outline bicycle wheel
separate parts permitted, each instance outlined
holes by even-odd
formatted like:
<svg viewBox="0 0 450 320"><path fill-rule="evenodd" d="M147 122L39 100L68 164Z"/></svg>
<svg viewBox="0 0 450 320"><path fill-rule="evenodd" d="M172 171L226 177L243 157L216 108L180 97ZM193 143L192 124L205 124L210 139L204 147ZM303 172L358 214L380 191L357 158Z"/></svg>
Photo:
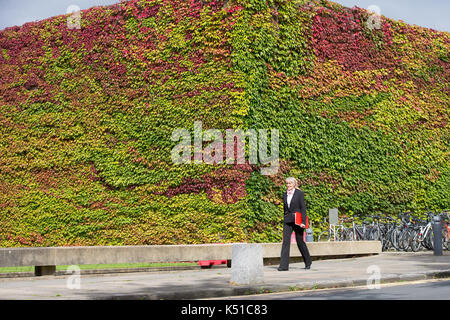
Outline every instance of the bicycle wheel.
<svg viewBox="0 0 450 320"><path fill-rule="evenodd" d="M351 241L350 234L349 236L350 230L348 228L344 228L341 232L341 241Z"/></svg>
<svg viewBox="0 0 450 320"><path fill-rule="evenodd" d="M347 232L347 228L343 227L342 227L338 229L336 233L337 233L336 241L349 241L348 238Z"/></svg>
<svg viewBox="0 0 450 320"><path fill-rule="evenodd" d="M434 245L433 240L434 242L433 236L433 232L430 230L427 234L423 241L423 244L425 248L429 250L433 250L434 249Z"/></svg>
<svg viewBox="0 0 450 320"><path fill-rule="evenodd" d="M345 229L344 234L344 241L354 241L354 238L353 229L349 228L347 229Z"/></svg>
<svg viewBox="0 0 450 320"><path fill-rule="evenodd" d="M371 236L372 228L371 226L367 226L363 235L363 239L366 240L372 240Z"/></svg>
<svg viewBox="0 0 450 320"><path fill-rule="evenodd" d="M398 242L398 246L400 250L404 251L408 251L408 250L410 243L409 234L409 230L407 229L403 230L402 230L399 236Z"/></svg>
<svg viewBox="0 0 450 320"><path fill-rule="evenodd" d="M355 227L354 231L352 231L354 239L354 240L358 241L365 240L364 237L364 233L362 227L356 226Z"/></svg>
<svg viewBox="0 0 450 320"><path fill-rule="evenodd" d="M382 228L381 231L382 250L382 251L386 251L390 249L392 247L391 240L390 242L391 237L390 235L392 231L393 230L387 230L386 228Z"/></svg>
<svg viewBox="0 0 450 320"><path fill-rule="evenodd" d="M419 231L415 230L410 230L414 232L411 233L411 239L410 246L412 251L414 252L418 252L420 249L422 245L420 238Z"/></svg>
<svg viewBox="0 0 450 320"><path fill-rule="evenodd" d="M382 251L387 251L391 249L393 247L391 237L392 239L392 234L393 230L390 230L386 232L383 237L383 242Z"/></svg>
<svg viewBox="0 0 450 320"><path fill-rule="evenodd" d="M416 240L418 236L418 231L414 230L415 229L410 229L408 232L408 244L407 251L414 251L419 246L414 242L418 241Z"/></svg>
<svg viewBox="0 0 450 320"><path fill-rule="evenodd" d="M341 228L336 228L335 231L336 229L335 234L335 238L333 240L337 242L338 241L343 241L343 234Z"/></svg>
<svg viewBox="0 0 450 320"><path fill-rule="evenodd" d="M331 239L329 231L327 230L328 231L323 231L323 232L319 234L318 239L319 243L320 241L325 242L329 242Z"/></svg>
<svg viewBox="0 0 450 320"><path fill-rule="evenodd" d="M392 246L395 250L400 251L401 249L399 247L398 241L400 233L400 229L396 228L397 229L392 230L390 237L390 241L392 245Z"/></svg>
<svg viewBox="0 0 450 320"><path fill-rule="evenodd" d="M372 240L379 240L379 233L377 229L371 229L369 235L369 239Z"/></svg>

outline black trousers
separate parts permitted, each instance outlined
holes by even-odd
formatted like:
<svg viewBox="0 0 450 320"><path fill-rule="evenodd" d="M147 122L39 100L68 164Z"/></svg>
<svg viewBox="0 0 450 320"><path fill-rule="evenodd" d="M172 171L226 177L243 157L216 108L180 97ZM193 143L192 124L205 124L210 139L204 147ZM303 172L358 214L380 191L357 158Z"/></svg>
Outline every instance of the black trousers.
<svg viewBox="0 0 450 320"><path fill-rule="evenodd" d="M283 238L281 254L280 268L285 269L289 268L290 253L290 249L291 237L293 231L294 231L298 248L304 260L305 266L309 266L312 263L308 248L303 240L304 229L298 226L293 223L283 223Z"/></svg>

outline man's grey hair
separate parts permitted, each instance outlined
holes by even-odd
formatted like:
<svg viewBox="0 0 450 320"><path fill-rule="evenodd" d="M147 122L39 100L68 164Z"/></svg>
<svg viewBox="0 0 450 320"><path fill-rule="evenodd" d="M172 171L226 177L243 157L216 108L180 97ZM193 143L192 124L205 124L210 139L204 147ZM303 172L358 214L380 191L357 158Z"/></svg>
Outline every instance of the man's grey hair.
<svg viewBox="0 0 450 320"><path fill-rule="evenodd" d="M288 177L287 179L286 177L286 183L290 181L293 182L296 187L298 186L298 183L296 178L292 177Z"/></svg>

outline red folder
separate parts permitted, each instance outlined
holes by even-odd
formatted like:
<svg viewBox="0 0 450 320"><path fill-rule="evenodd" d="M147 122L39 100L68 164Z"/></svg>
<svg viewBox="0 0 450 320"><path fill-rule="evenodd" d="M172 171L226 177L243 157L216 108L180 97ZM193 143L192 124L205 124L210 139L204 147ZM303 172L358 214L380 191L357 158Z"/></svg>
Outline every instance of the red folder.
<svg viewBox="0 0 450 320"><path fill-rule="evenodd" d="M302 219L302 214L299 212L295 212L295 224L299 226L302 224L305 224L305 229L306 228L310 227L309 226L309 218L310 217L306 216L306 223L303 222Z"/></svg>

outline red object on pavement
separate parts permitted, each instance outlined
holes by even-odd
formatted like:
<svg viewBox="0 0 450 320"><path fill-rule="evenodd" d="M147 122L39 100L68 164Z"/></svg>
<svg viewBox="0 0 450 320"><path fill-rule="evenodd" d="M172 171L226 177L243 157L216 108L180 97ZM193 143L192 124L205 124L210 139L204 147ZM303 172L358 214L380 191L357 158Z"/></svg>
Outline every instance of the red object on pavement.
<svg viewBox="0 0 450 320"><path fill-rule="evenodd" d="M198 265L202 267L212 267L214 265L227 264L227 260L201 260L203 261L198 261Z"/></svg>

